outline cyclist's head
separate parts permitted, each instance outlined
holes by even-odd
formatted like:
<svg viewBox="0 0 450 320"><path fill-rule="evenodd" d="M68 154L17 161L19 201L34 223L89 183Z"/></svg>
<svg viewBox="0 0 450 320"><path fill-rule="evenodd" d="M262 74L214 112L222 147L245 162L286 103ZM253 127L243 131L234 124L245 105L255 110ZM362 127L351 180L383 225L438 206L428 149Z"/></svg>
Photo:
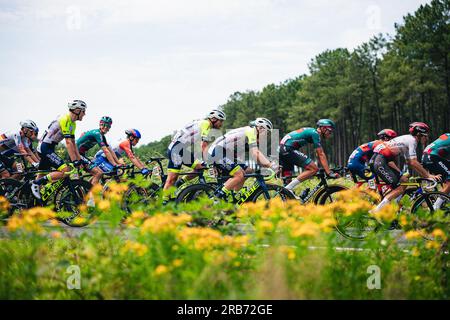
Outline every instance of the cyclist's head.
<svg viewBox="0 0 450 320"><path fill-rule="evenodd" d="M336 127L335 123L332 120L328 119L321 119L317 122L317 126L320 133L326 138L330 137Z"/></svg>
<svg viewBox="0 0 450 320"><path fill-rule="evenodd" d="M112 125L112 119L110 117L106 116L102 117L99 124L100 126L100 131L104 134L106 134L110 129Z"/></svg>
<svg viewBox="0 0 450 320"><path fill-rule="evenodd" d="M428 135L430 131L430 127L426 124L422 122L414 122L409 125L409 133L414 136L428 136Z"/></svg>
<svg viewBox="0 0 450 320"><path fill-rule="evenodd" d="M269 120L266 118L256 118L255 120L250 122L250 126L252 127L256 127L259 133L260 132L267 132L273 130L273 125L270 120Z"/></svg>
<svg viewBox="0 0 450 320"><path fill-rule="evenodd" d="M25 135L28 138L35 140L39 131L39 129L35 122L31 120L25 120L20 123L21 129L21 130Z"/></svg>
<svg viewBox="0 0 450 320"><path fill-rule="evenodd" d="M87 105L84 101L80 100L74 100L68 103L68 105L69 111L77 116L77 119L75 120L79 120L81 121L86 113Z"/></svg>
<svg viewBox="0 0 450 320"><path fill-rule="evenodd" d="M394 130L390 129L383 129L377 134L378 138L384 141L388 141L398 136L396 132Z"/></svg>
<svg viewBox="0 0 450 320"><path fill-rule="evenodd" d="M141 135L139 131L135 129L130 129L125 131L126 134L128 139L132 144L134 146L138 143L141 138Z"/></svg>
<svg viewBox="0 0 450 320"><path fill-rule="evenodd" d="M216 109L214 109L207 115L207 119L209 119L215 129L220 129L224 123L222 122L226 120L226 116L224 112L220 110Z"/></svg>

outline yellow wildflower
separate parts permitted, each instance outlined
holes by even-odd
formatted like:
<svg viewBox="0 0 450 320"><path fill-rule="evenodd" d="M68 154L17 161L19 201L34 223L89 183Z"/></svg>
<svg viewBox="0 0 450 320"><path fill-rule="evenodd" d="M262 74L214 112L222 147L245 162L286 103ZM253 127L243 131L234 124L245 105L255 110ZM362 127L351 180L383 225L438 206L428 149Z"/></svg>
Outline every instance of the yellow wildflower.
<svg viewBox="0 0 450 320"><path fill-rule="evenodd" d="M433 237L437 239L446 240L446 236L444 232L440 229L435 229L431 234Z"/></svg>
<svg viewBox="0 0 450 320"><path fill-rule="evenodd" d="M438 249L440 248L440 244L438 242L434 241L428 241L425 246L428 249Z"/></svg>
<svg viewBox="0 0 450 320"><path fill-rule="evenodd" d="M172 264L175 268L180 267L182 266L184 262L183 261L182 259L175 259L172 263Z"/></svg>
<svg viewBox="0 0 450 320"><path fill-rule="evenodd" d="M98 204L98 208L103 211L107 211L110 210L111 205L110 201L106 200L101 200Z"/></svg>
<svg viewBox="0 0 450 320"><path fill-rule="evenodd" d="M167 267L163 265L160 265L155 269L154 274L154 275L159 276L166 274L169 270L168 267Z"/></svg>
<svg viewBox="0 0 450 320"><path fill-rule="evenodd" d="M140 257L144 255L148 252L148 247L145 245L138 242L127 240L123 248L122 249L122 254L129 252L135 253L136 255Z"/></svg>
<svg viewBox="0 0 450 320"><path fill-rule="evenodd" d="M414 230L412 230L405 233L405 238L408 240L417 239L422 237L422 232Z"/></svg>

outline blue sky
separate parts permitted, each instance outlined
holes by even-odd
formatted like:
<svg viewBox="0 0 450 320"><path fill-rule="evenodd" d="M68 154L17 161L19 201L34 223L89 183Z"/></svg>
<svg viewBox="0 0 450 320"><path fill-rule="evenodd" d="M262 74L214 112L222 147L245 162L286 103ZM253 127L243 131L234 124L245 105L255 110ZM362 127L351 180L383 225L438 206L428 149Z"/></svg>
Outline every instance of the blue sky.
<svg viewBox="0 0 450 320"><path fill-rule="evenodd" d="M270 83L278 83L307 72L307 64L316 55L325 50L340 47L354 48L379 32L394 34L394 23L400 23L404 15L414 12L420 5L431 1L407 0L390 1L386 0L196 0L144 0L70 0L8 1L0 0L0 131L15 130L22 119L32 118L43 129L60 114L66 113L66 102L73 98L85 100L88 104L88 115L78 126L78 133L96 127L101 115L110 115L114 121L109 140L115 141L121 138L126 128L137 128L143 133L143 143L159 139L190 121L201 117L212 108L224 103L234 91L258 90Z"/></svg>

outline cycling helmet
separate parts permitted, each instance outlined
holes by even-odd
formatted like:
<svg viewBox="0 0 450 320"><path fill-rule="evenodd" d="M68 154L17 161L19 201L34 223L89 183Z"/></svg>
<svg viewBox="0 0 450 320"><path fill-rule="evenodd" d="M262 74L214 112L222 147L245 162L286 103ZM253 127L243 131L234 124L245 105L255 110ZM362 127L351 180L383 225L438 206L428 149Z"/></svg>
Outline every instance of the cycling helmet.
<svg viewBox="0 0 450 320"><path fill-rule="evenodd" d="M320 127L326 127L334 130L336 127L335 123L332 120L328 119L321 119L317 122L317 126Z"/></svg>
<svg viewBox="0 0 450 320"><path fill-rule="evenodd" d="M106 116L102 117L100 121L100 125L106 124L110 126L112 125L112 118L108 117L109 116Z"/></svg>
<svg viewBox="0 0 450 320"><path fill-rule="evenodd" d="M394 130L390 129L382 129L377 135L379 139L387 141L388 140L390 140L398 136L398 135Z"/></svg>
<svg viewBox="0 0 450 320"><path fill-rule="evenodd" d="M273 129L273 125L272 125L271 121L265 118L256 118L255 120L250 123L250 126L256 127L260 127L264 128L268 130L272 130Z"/></svg>
<svg viewBox="0 0 450 320"><path fill-rule="evenodd" d="M418 134L426 135L429 133L430 129L430 127L426 124L422 122L414 122L409 125L409 130L410 134L414 136Z"/></svg>
<svg viewBox="0 0 450 320"><path fill-rule="evenodd" d="M226 116L224 112L220 110L216 109L214 109L208 114L207 118L210 119L215 118L222 121L226 120Z"/></svg>
<svg viewBox="0 0 450 320"><path fill-rule="evenodd" d="M20 122L20 126L23 128L27 128L32 130L36 132L37 134L39 131L39 130L35 122L31 120L26 120L22 122Z"/></svg>
<svg viewBox="0 0 450 320"><path fill-rule="evenodd" d="M85 110L87 109L87 105L84 101L80 100L74 100L68 103L69 110L73 110L78 109Z"/></svg>
<svg viewBox="0 0 450 320"><path fill-rule="evenodd" d="M130 130L126 130L125 132L128 137L131 137L129 136L139 139L141 139L141 135L139 131L135 129L128 129Z"/></svg>

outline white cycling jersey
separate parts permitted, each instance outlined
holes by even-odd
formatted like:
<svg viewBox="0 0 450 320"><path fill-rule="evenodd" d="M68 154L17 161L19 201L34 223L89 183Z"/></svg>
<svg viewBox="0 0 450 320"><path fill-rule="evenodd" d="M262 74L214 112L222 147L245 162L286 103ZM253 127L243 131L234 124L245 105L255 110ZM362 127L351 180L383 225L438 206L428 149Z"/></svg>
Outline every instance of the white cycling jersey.
<svg viewBox="0 0 450 320"><path fill-rule="evenodd" d="M417 159L417 153L416 151L418 142L417 142L416 138L409 134L407 135L403 135L386 142L379 144L374 150L375 153L381 154L385 157L390 160L394 160L400 155L404 157L409 160L410 159Z"/></svg>
<svg viewBox="0 0 450 320"><path fill-rule="evenodd" d="M231 152L237 151L246 150L244 149L247 144L250 148L257 147L257 131L256 127L247 126L232 130L228 132L224 135L218 138L211 146L209 150L212 152L213 149L217 147L221 147Z"/></svg>
<svg viewBox="0 0 450 320"><path fill-rule="evenodd" d="M190 144L208 140L208 136L211 129L211 124L209 120L203 119L205 120L195 120L176 132L169 147L170 148L176 143L178 142L182 144Z"/></svg>
<svg viewBox="0 0 450 320"><path fill-rule="evenodd" d="M4 150L0 152L3 155L11 155L14 153L19 153L18 146L22 144L25 148L30 148L32 143L31 140L26 137L22 137L19 130L19 132L8 132L4 134L0 135L0 145Z"/></svg>

